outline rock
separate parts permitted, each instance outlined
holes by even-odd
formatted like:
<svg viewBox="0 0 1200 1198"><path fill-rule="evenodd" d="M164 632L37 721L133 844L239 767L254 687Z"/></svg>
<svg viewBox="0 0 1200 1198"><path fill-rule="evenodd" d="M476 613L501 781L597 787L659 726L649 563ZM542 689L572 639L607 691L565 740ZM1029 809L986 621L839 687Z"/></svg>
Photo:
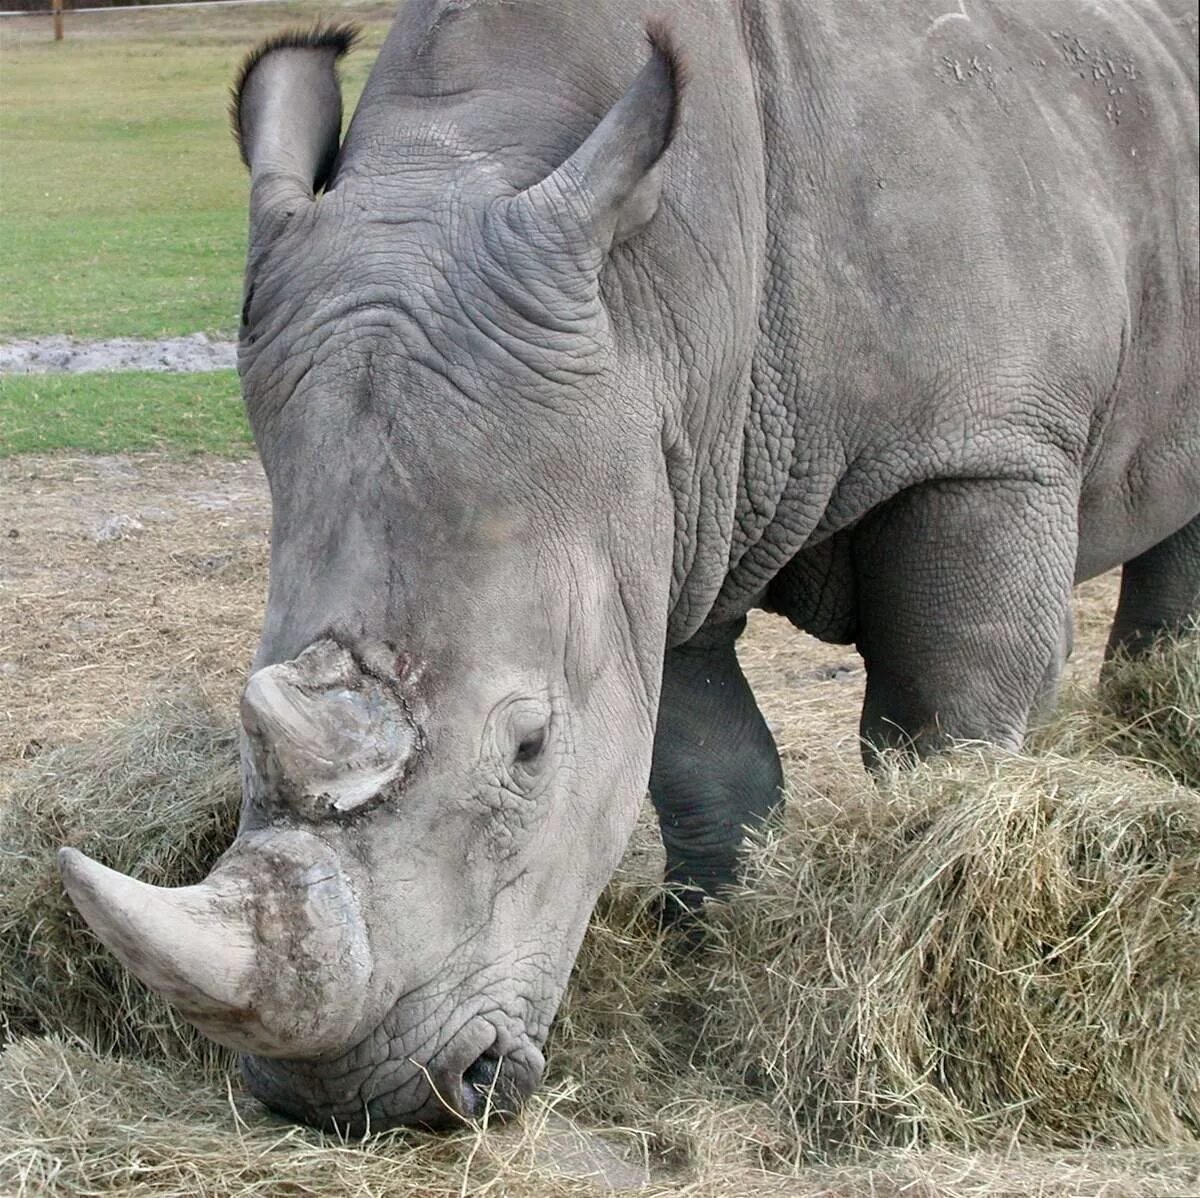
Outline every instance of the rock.
<svg viewBox="0 0 1200 1198"><path fill-rule="evenodd" d="M860 679L865 673L865 669L862 665L851 663L847 664L839 664L821 667L811 672L810 677L820 681L828 681L845 682Z"/></svg>
<svg viewBox="0 0 1200 1198"><path fill-rule="evenodd" d="M93 532L93 539L98 542L104 542L117 540L130 539L145 531L145 527L140 521L133 517L125 514L116 514L105 519Z"/></svg>
<svg viewBox="0 0 1200 1198"><path fill-rule="evenodd" d="M231 341L211 341L203 332L185 336L153 340L123 338L86 342L60 335L22 339L0 343L0 374L76 373L121 370L139 370L169 372L198 372L231 369L236 366L236 343Z"/></svg>

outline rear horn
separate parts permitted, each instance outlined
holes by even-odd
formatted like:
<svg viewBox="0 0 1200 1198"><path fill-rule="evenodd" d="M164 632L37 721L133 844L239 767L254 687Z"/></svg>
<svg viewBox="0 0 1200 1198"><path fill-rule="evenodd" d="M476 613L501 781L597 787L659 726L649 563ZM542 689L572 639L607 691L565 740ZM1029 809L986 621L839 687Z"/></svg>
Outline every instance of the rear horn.
<svg viewBox="0 0 1200 1198"><path fill-rule="evenodd" d="M257 774L273 801L283 801L299 813L313 819L347 813L361 807L402 774L417 747L418 733L396 691L388 684L361 670L350 653L328 638L312 645L292 661L263 668L252 675L242 695L241 716Z"/></svg>

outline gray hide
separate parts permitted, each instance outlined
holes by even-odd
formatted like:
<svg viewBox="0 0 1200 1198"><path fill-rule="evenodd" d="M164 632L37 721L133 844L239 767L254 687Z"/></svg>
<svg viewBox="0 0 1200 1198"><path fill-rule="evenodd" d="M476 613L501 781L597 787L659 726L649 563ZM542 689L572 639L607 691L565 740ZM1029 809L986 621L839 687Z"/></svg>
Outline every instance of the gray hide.
<svg viewBox="0 0 1200 1198"><path fill-rule="evenodd" d="M648 781L662 821L671 881L710 892L731 878L743 827L775 806L781 778L776 749L733 654L748 609L765 606L821 638L858 645L868 671L863 745L926 753L962 736L1019 746L1032 710L1050 697L1069 645L1071 583L1125 564L1112 644L1135 651L1200 608L1200 398L1197 393L1196 5L1181 2L984 3L979 0L664 0L648 47L638 0L411 0L403 5L340 148L335 60L350 40L343 29L276 40L247 63L235 118L252 175L251 239L240 365L248 411L273 495L270 598L256 669L244 697L246 803L238 842L201 887L155 892L68 852L63 866L73 895L115 952L213 1036L244 1051L248 1084L271 1106L317 1125L433 1124L519 1103L541 1077L543 1044L593 903L620 858Z"/></svg>

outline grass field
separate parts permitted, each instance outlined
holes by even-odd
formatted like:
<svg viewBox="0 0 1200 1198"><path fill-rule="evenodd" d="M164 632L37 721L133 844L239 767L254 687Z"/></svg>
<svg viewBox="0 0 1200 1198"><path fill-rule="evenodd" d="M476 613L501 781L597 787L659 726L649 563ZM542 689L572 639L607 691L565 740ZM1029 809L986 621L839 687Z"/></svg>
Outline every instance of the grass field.
<svg viewBox="0 0 1200 1198"><path fill-rule="evenodd" d="M193 376L143 372L120 372L58 376L0 376L0 455L65 450L111 453L135 450L169 449L239 456L252 452L252 442L241 402L236 372L218 371Z"/></svg>
<svg viewBox="0 0 1200 1198"><path fill-rule="evenodd" d="M246 181L230 135L226 113L229 83L243 54L260 38L287 24L307 24L320 12L355 19L365 24L364 52L350 57L344 71L348 112L358 96L390 6L304 3L237 9L216 16L194 11L96 13L69 18L67 39L53 43L46 19L12 18L0 23L0 301L0 335L61 332L90 338L120 335L157 336L197 331L230 336L236 327L245 246Z"/></svg>

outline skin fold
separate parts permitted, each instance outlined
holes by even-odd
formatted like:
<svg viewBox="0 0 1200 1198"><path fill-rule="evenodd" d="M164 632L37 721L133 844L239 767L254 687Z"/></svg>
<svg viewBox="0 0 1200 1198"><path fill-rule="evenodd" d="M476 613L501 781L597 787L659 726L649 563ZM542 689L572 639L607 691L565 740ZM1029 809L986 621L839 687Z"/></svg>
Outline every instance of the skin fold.
<svg viewBox="0 0 1200 1198"><path fill-rule="evenodd" d="M961 737L1018 747L1032 711L1051 697L1069 645L1072 583L1125 564L1112 647L1138 651L1200 610L1200 397L1198 393L1195 4L998 3L666 0L647 35L640 4L410 0L402 5L342 142L335 61L352 39L340 28L278 39L252 57L239 80L234 122L251 175L250 238L239 369L273 500L268 612L243 712L245 805L230 863L170 910L238 929L239 965L188 1009L208 1033L243 1050L248 1084L269 1106L319 1126L441 1125L493 1105L513 1110L541 1077L543 1044L594 902L622 855L649 779L674 883L710 894L732 879L744 827L772 811L783 783L777 751L733 651L751 607L772 609L819 638L858 646L868 669L863 748L930 753ZM72 858L67 883L123 961L182 994L212 971L148 949L109 881ZM282 981L291 957L262 946L293 942L312 958L308 989ZM287 835L268 887L254 891L254 861Z"/></svg>

